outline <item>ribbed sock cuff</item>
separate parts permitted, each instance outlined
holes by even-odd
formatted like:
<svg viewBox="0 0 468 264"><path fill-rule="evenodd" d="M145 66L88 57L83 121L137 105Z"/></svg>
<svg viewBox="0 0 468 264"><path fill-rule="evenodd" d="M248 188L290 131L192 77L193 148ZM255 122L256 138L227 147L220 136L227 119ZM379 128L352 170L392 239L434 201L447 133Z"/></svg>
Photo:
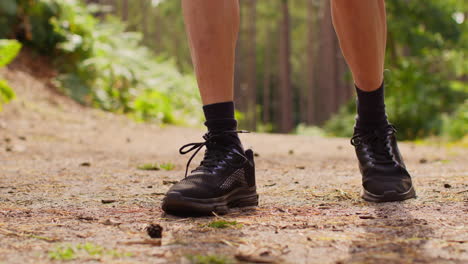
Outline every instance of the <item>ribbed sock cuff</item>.
<svg viewBox="0 0 468 264"><path fill-rule="evenodd" d="M224 102L206 105L204 106L203 107L204 114L207 121L211 120L220 119L234 119L234 102L230 101L231 102Z"/></svg>

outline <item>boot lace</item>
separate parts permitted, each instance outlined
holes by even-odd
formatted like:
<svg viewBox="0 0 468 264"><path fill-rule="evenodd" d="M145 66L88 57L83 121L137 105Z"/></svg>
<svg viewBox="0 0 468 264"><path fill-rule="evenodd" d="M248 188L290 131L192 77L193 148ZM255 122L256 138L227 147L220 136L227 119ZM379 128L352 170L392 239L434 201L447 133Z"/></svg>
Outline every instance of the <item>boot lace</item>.
<svg viewBox="0 0 468 264"><path fill-rule="evenodd" d="M227 131L212 133L214 132L208 132L203 136L204 142L200 142L190 143L183 146L178 150L180 154L184 155L190 152L195 151L188 161L186 166L185 175L185 179L187 176L189 167L192 160L203 147L206 146L206 149L204 157L199 166L191 172L198 171L210 171L217 166L222 159L224 159L226 152L232 152L232 147L229 146L229 144L220 144L219 141L223 139L230 134L249 133L248 131L240 130L233 130L231 131ZM247 159L241 152L235 152L238 154Z"/></svg>
<svg viewBox="0 0 468 264"><path fill-rule="evenodd" d="M351 144L354 146L358 146L363 145L367 146L369 150L368 153L375 163L384 164L392 164L397 163L393 155L391 144L391 136L397 133L396 127L389 125L384 131L380 130L366 131L357 131L355 135L351 139Z"/></svg>

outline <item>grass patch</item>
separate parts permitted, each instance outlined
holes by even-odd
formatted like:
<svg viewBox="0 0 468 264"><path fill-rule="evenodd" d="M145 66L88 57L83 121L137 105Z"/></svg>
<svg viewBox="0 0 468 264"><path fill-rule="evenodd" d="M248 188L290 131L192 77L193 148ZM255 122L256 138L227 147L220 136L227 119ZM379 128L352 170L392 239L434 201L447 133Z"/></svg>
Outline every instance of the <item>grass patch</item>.
<svg viewBox="0 0 468 264"><path fill-rule="evenodd" d="M160 168L158 164L154 163L146 163L148 164L143 164L138 166L137 168L140 170L155 171L161 170L160 169Z"/></svg>
<svg viewBox="0 0 468 264"><path fill-rule="evenodd" d="M175 167L175 165L171 163L164 163L160 164L154 163L146 163L148 164L143 164L138 166L137 168L141 170L154 171L158 171L162 169L168 171L170 171L174 169Z"/></svg>
<svg viewBox="0 0 468 264"><path fill-rule="evenodd" d="M160 164L159 167L164 170L169 171L173 170L175 167L175 165L171 163L162 163L164 164Z"/></svg>
<svg viewBox="0 0 468 264"><path fill-rule="evenodd" d="M187 257L192 264L229 264L234 263L232 260L224 256L216 255L189 255Z"/></svg>
<svg viewBox="0 0 468 264"><path fill-rule="evenodd" d="M58 247L57 247L53 250L49 252L49 258L53 260L58 260L63 261L72 260L76 258L77 257L74 249L70 246L60 246Z"/></svg>
<svg viewBox="0 0 468 264"><path fill-rule="evenodd" d="M215 220L211 222L206 225L207 227L214 228L222 229L232 227L239 227L243 226L236 221L230 221L224 220L220 219L222 220Z"/></svg>
<svg viewBox="0 0 468 264"><path fill-rule="evenodd" d="M113 258L131 257L133 254L129 252L121 252L114 250L110 250L103 247L102 246L87 242L88 243L83 244L71 245L60 245L56 247L48 253L49 258L53 260L67 261L82 258L99 258L107 256Z"/></svg>

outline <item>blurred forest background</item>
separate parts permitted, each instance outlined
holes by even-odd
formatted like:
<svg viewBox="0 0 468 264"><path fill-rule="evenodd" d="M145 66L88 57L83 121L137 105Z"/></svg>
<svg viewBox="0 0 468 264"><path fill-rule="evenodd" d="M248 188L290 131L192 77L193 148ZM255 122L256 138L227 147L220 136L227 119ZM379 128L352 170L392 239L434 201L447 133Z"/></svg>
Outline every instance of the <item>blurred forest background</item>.
<svg viewBox="0 0 468 264"><path fill-rule="evenodd" d="M141 121L177 124L197 124L201 122L201 110L181 13L181 0L0 0L0 39L11 39L0 41L0 67L11 61L21 47L50 57L59 73L56 79L57 88L82 103L110 111L126 114ZM346 65L341 54L331 22L329 0L241 0L241 32L237 48L235 87L238 113L242 128L258 131L309 134L325 133L336 136L351 136L355 114L354 87ZM399 129L401 139L411 139L439 136L449 140L466 139L468 128L468 61L465 56L468 49L468 2L460 0L387 0L389 30L386 69L386 93L389 118ZM0 105L14 98L14 89L0 79Z"/></svg>

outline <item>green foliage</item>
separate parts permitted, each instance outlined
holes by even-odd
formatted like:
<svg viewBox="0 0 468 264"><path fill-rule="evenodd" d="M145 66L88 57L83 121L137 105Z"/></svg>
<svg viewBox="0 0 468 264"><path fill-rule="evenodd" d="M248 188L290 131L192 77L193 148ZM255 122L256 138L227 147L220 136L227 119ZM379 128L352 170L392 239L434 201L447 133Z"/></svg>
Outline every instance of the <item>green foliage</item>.
<svg viewBox="0 0 468 264"><path fill-rule="evenodd" d="M15 58L19 52L21 48L21 44L16 40L12 40L0 39L0 68L5 66L11 62ZM13 99L15 96L13 89L8 84L6 80L0 78L0 111L2 108L2 104L6 103Z"/></svg>
<svg viewBox="0 0 468 264"><path fill-rule="evenodd" d="M76 0L42 0L32 4L26 1L17 1L16 13L12 5L0 5L0 12L9 15L8 21L0 20L0 35L15 35L26 44L40 52L53 56L61 73L56 82L65 93L83 104L89 104L105 110L127 114L140 121L148 121L177 124L198 122L201 116L195 111L200 105L194 76L182 75L171 61L158 59L149 49L141 44L142 38L140 33L125 31L125 25L111 16L101 22L92 15L86 5ZM15 27L9 24L12 20L22 24L27 31L15 31Z"/></svg>
<svg viewBox="0 0 468 264"><path fill-rule="evenodd" d="M226 264L233 263L233 261L223 256L213 255L189 255L191 256L187 256L187 257L192 264Z"/></svg>
<svg viewBox="0 0 468 264"><path fill-rule="evenodd" d="M60 246L49 252L49 258L50 258L53 260L62 260L60 261L72 260L76 258L75 250L72 247L68 246Z"/></svg>
<svg viewBox="0 0 468 264"><path fill-rule="evenodd" d="M221 219L222 220L216 220L211 222L207 224L207 227L214 228L222 229L230 227L237 227L241 225L236 221L229 221Z"/></svg>
<svg viewBox="0 0 468 264"><path fill-rule="evenodd" d="M143 164L138 166L137 168L140 170L156 171L160 170L160 168L158 164L156 163L146 163L148 164Z"/></svg>
<svg viewBox="0 0 468 264"><path fill-rule="evenodd" d="M316 126L308 126L304 124L300 123L296 128L295 134L301 135L314 136L323 136L324 134L324 130Z"/></svg>
<svg viewBox="0 0 468 264"><path fill-rule="evenodd" d="M0 6L0 38L16 38L22 42L35 48L43 53L49 52L53 51L56 44L61 41L60 36L56 34L54 34L53 27L50 23L49 19L58 12L58 5L55 1L45 0L32 1L28 0L2 0Z"/></svg>
<svg viewBox="0 0 468 264"><path fill-rule="evenodd" d="M416 62L409 60L402 59L399 67L394 69L387 80L388 94L386 102L390 118L399 129L400 136L407 139L411 139L440 134L442 122L442 116L446 113L450 113L454 111L457 105L463 102L463 92L455 91L451 88L445 76L441 74L431 74L430 68L433 62Z"/></svg>
<svg viewBox="0 0 468 264"><path fill-rule="evenodd" d="M106 256L113 258L129 257L134 255L128 252L121 252L114 250L110 250L103 247L102 246L87 242L88 243L73 245L68 245L68 244L56 246L53 250L49 251L48 255L50 259L54 260L67 261L81 258L85 258L89 259L89 257L94 258L100 258Z"/></svg>
<svg viewBox="0 0 468 264"><path fill-rule="evenodd" d="M353 133L354 126L356 114L355 115L356 104L356 100L352 100L344 106L342 106L338 113L325 123L324 127L323 127L325 131L329 134L333 136L346 137L351 137Z"/></svg>
<svg viewBox="0 0 468 264"><path fill-rule="evenodd" d="M2 110L2 104L6 103L13 99L15 96L13 89L9 86L6 80L4 80L0 79L0 110Z"/></svg>
<svg viewBox="0 0 468 264"><path fill-rule="evenodd" d="M461 139L467 136L468 132L468 100L465 100L465 102L459 106L455 112L451 115L444 115L443 118L442 135L450 140L456 140Z"/></svg>
<svg viewBox="0 0 468 264"><path fill-rule="evenodd" d="M160 164L160 168L164 170L169 171L173 170L175 167L175 165L171 163L162 163L164 164Z"/></svg>
<svg viewBox="0 0 468 264"><path fill-rule="evenodd" d="M162 169L168 171L170 171L174 169L175 167L175 165L171 163L164 163L160 164L154 163L146 163L148 164L143 164L138 166L137 168L141 170L152 170L157 171Z"/></svg>
<svg viewBox="0 0 468 264"><path fill-rule="evenodd" d="M21 44L17 41L16 40L12 40L0 39L0 67L3 67L10 63L18 54L21 48Z"/></svg>

